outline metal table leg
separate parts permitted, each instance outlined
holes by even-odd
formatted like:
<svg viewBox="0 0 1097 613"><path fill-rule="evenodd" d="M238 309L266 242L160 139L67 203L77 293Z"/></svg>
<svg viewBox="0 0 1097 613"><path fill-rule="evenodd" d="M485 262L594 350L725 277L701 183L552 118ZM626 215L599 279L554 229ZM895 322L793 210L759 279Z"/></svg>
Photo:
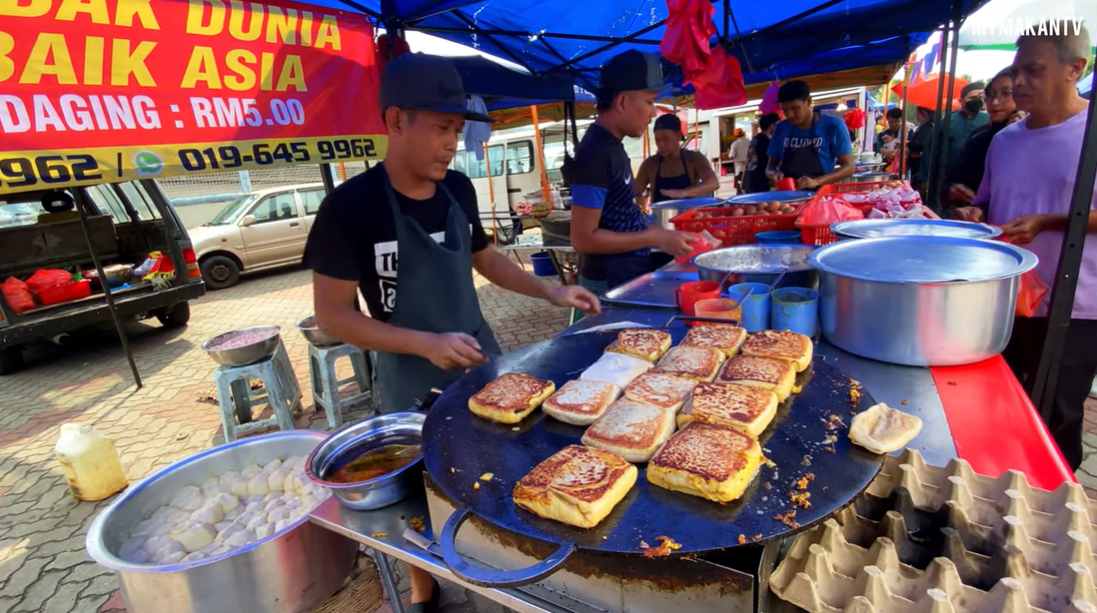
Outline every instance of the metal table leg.
<svg viewBox="0 0 1097 613"><path fill-rule="evenodd" d="M392 573L391 563L388 556L375 549L373 549L381 579L385 590L389 596L391 606L393 613L404 613L404 610L400 594L395 580Z"/></svg>
<svg viewBox="0 0 1097 613"><path fill-rule="evenodd" d="M565 286L568 285L566 276L563 268L554 249L548 249L547 252L560 280L561 285Z"/></svg>

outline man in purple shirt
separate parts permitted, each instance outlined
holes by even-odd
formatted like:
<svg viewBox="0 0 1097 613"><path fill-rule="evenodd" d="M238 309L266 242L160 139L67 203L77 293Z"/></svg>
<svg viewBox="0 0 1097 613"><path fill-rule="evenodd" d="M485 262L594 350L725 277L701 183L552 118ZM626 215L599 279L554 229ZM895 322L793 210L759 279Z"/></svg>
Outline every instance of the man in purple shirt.
<svg viewBox="0 0 1097 613"><path fill-rule="evenodd" d="M973 205L955 211L960 218L1001 226L1012 242L1034 252L1040 260L1035 272L1050 288L1054 283L1083 142L1088 103L1077 94L1076 83L1086 67L1090 46L1089 33L1083 28L1069 24L1068 32L1057 35L1025 35L1018 39L1013 69L1013 95L1017 108L1028 113L1027 118L1002 130L993 138L986 159L986 171ZM1069 331L1061 363L1053 412L1047 426L1073 470L1081 465L1084 403L1097 369L1097 210L1097 198L1092 205ZM1033 318L1016 318L1010 344L1003 355L1021 382L1030 393L1047 333L1050 290Z"/></svg>

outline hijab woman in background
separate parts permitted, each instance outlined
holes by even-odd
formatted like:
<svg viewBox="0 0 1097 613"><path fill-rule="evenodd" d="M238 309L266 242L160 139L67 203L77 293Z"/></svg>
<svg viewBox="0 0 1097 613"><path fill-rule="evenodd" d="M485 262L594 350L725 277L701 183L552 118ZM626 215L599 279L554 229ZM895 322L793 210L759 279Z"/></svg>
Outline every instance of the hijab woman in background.
<svg viewBox="0 0 1097 613"><path fill-rule="evenodd" d="M966 206L972 202L983 178L986 158L992 138L1006 127L1024 117L1024 113L1018 110L1012 98L1013 80L1010 67L999 72L985 89L986 108L990 116L990 123L975 129L964 144L957 164L942 187L942 200L954 206Z"/></svg>
<svg viewBox="0 0 1097 613"><path fill-rule="evenodd" d="M711 196L719 187L719 181L711 165L702 153L682 148L682 130L680 118L672 114L663 114L654 121L654 136L657 153L644 161L638 171L635 182L636 191L640 205L654 204L667 200Z"/></svg>

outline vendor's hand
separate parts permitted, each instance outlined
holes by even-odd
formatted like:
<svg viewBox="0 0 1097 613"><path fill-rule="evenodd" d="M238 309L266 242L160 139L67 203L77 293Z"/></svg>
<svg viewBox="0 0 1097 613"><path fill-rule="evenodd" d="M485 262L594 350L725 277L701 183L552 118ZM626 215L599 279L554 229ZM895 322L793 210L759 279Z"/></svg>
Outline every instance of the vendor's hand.
<svg viewBox="0 0 1097 613"><path fill-rule="evenodd" d="M979 223L983 222L983 211L977 207L969 206L955 209L952 214L953 218L958 220Z"/></svg>
<svg viewBox="0 0 1097 613"><path fill-rule="evenodd" d="M1025 215L1014 219L1005 224L1002 228L1004 234L1009 238L1011 243L1015 245L1020 245L1031 243L1038 234L1042 232L1045 226L1045 217L1042 215Z"/></svg>
<svg viewBox="0 0 1097 613"><path fill-rule="evenodd" d="M457 368L467 369L486 363L488 359L478 342L471 336L463 333L432 334L421 355L439 368L445 370L451 370Z"/></svg>
<svg viewBox="0 0 1097 613"><path fill-rule="evenodd" d="M784 177L783 172L776 170L768 175L770 181L772 185L775 185L781 181Z"/></svg>
<svg viewBox="0 0 1097 613"><path fill-rule="evenodd" d="M976 194L971 188L961 184L953 184L949 191L949 197L951 201L969 204L974 201Z"/></svg>
<svg viewBox="0 0 1097 613"><path fill-rule="evenodd" d="M601 311L600 301L591 291L579 286L553 286L550 290L548 300L557 307L572 307L578 309L588 316L598 315Z"/></svg>
<svg viewBox="0 0 1097 613"><path fill-rule="evenodd" d="M689 197L687 190L683 189L664 189L659 192L668 198L673 199L683 199Z"/></svg>
<svg viewBox="0 0 1097 613"><path fill-rule="evenodd" d="M797 181L797 187L802 190L811 189L817 188L823 184L820 181L816 179L808 177L800 177Z"/></svg>
<svg viewBox="0 0 1097 613"><path fill-rule="evenodd" d="M687 255L692 252L694 243L699 239L698 235L688 232L682 232L658 228L654 246L666 253L675 256L682 256Z"/></svg>

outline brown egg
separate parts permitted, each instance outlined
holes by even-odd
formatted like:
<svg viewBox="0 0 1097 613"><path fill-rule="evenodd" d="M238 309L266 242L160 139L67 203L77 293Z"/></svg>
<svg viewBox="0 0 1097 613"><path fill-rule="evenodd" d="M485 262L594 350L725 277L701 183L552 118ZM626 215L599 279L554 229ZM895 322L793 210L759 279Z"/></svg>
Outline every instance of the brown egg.
<svg viewBox="0 0 1097 613"><path fill-rule="evenodd" d="M756 215L758 211L757 207L753 205L746 205L743 210L745 215L749 216Z"/></svg>
<svg viewBox="0 0 1097 613"><path fill-rule="evenodd" d="M774 201L769 204L769 211L775 213L781 210L782 204L778 202Z"/></svg>
<svg viewBox="0 0 1097 613"><path fill-rule="evenodd" d="M781 214L790 214L794 212L794 211L793 207L786 205L781 208L780 211Z"/></svg>
<svg viewBox="0 0 1097 613"><path fill-rule="evenodd" d="M733 217L737 217L745 215L744 214L744 209L742 208L736 207L738 208L733 209L731 213L732 218Z"/></svg>

